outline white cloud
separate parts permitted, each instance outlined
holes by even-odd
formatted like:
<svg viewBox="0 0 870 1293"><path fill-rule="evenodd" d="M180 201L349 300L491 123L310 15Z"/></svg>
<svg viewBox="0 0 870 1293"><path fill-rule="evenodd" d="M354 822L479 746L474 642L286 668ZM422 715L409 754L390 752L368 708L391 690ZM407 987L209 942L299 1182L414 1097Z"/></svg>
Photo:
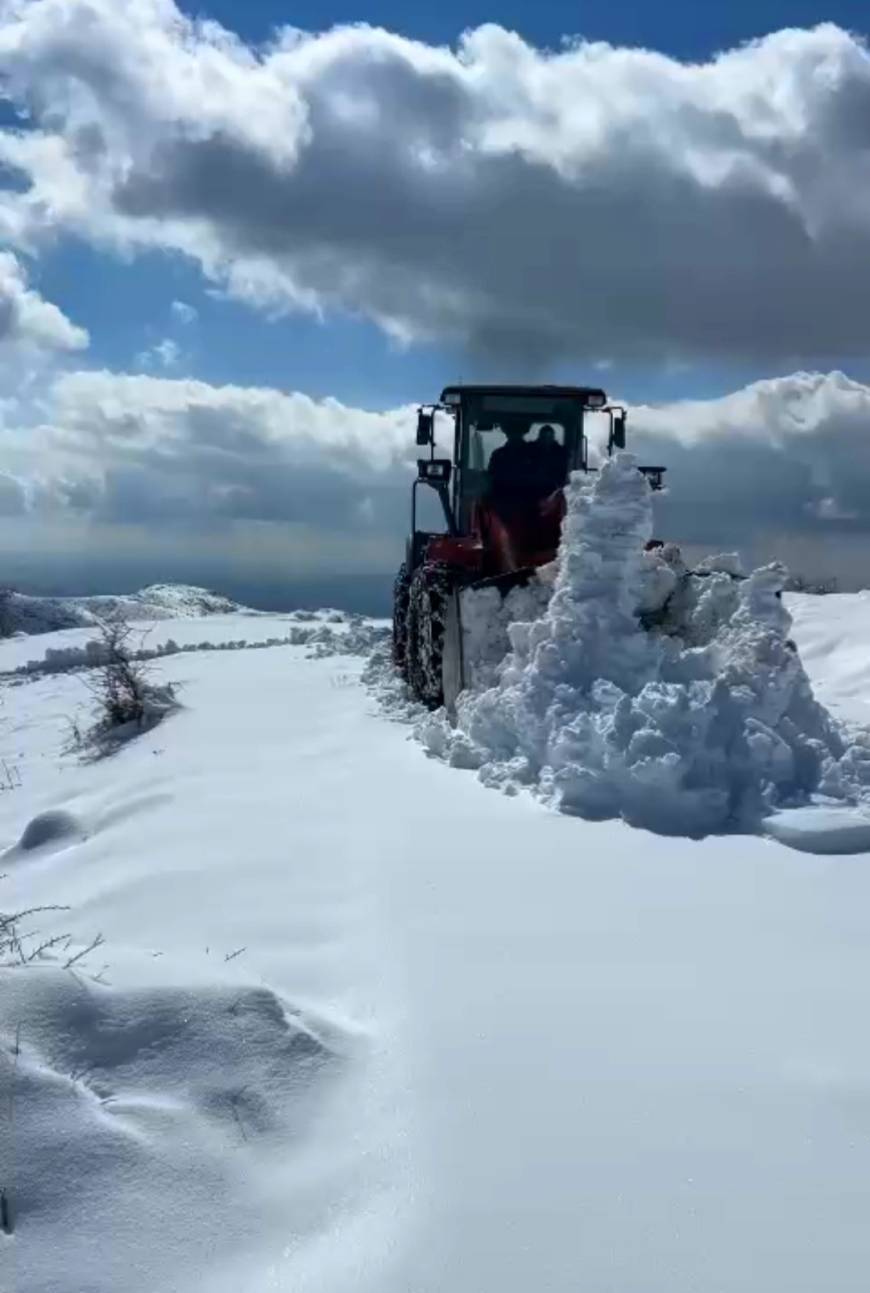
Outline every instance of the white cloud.
<svg viewBox="0 0 870 1293"><path fill-rule="evenodd" d="M174 300L171 305L171 312L174 318L181 324L187 326L191 325L198 320L198 312L194 307L187 303L180 300Z"/></svg>
<svg viewBox="0 0 870 1293"><path fill-rule="evenodd" d="M353 563L356 542L374 544L385 572L398 561L408 516L409 491L416 455L412 407L377 413L264 388L218 387L194 380L81 371L57 375L31 425L1 431L4 461L44 523L49 515L89 517L102 526L183 526L189 535L229 534L235 526L261 526L279 535L304 531L308 562L322 566L327 551L337 573ZM630 444L645 461L668 466L669 493L658 504L661 534L694 549L742 548L753 560L800 552L799 565L834 574L843 553L849 554L847 577L870 583L866 560L870 526L870 388L841 375L797 374L753 385L724 398L631 409Z"/></svg>
<svg viewBox="0 0 870 1293"><path fill-rule="evenodd" d="M164 338L152 347L140 353L137 357L137 365L146 369L156 368L169 369L176 367L179 363L181 358L181 350L177 342L170 338Z"/></svg>
<svg viewBox="0 0 870 1293"><path fill-rule="evenodd" d="M82 350L88 346L88 333L75 325L53 304L43 299L36 291L29 288L25 271L19 260L9 252L0 252L0 352L20 349L30 352L57 352Z"/></svg>
<svg viewBox="0 0 870 1293"><path fill-rule="evenodd" d="M435 48L361 25L311 36L291 30L269 48L252 50L214 24L189 21L167 0L32 0L4 8L0 24L0 70L11 94L32 114L34 130L0 135L0 158L31 176L31 190L1 195L0 229L24 243L65 227L107 245L172 247L196 258L215 283L266 308L346 309L367 314L397 338L445 337L524 364L562 353L595 359L746 356L781 364L865 354L870 344L870 173L866 162L870 108L870 56L861 41L829 24L810 31L785 30L696 66L655 53L587 43L544 54L493 24L464 35L456 49Z"/></svg>
<svg viewBox="0 0 870 1293"><path fill-rule="evenodd" d="M800 563L834 574L843 553L848 552L848 577L870 586L870 563L866 558L870 530L870 388L835 371L827 375L805 373L759 382L721 399L682 402L663 408L636 407L631 415L632 443L647 461L668 465L669 492L658 509L662 533L681 542L708 547L742 548L756 557L776 555L792 560L792 550L801 547Z"/></svg>
<svg viewBox="0 0 870 1293"><path fill-rule="evenodd" d="M191 380L85 371L58 375L30 427L17 438L16 471L30 473L30 492L41 512L82 512L102 522L146 524L155 519L205 530L219 523L245 522L308 526L318 534L376 532L395 543L407 510L411 472L416 454L413 437L414 409L374 413L270 389L217 387Z"/></svg>

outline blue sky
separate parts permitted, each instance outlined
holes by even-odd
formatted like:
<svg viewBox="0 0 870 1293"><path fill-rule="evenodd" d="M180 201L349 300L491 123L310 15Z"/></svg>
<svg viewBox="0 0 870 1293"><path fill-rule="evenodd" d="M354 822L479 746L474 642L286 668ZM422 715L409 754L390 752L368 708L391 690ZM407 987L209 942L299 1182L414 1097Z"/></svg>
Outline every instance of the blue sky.
<svg viewBox="0 0 870 1293"><path fill-rule="evenodd" d="M410 5L399 0L342 0L328 4L315 0L209 0L208 4L186 3L182 6L189 14L210 16L252 41L267 39L273 28L288 24L315 31L336 23L368 22L432 43L453 43L461 30L493 21L517 31L535 45L555 47L565 35L662 50L684 59L702 59L721 49L786 26L807 27L822 22L835 22L848 29L866 30L868 13L862 0L719 0L683 0L662 6L643 0L504 0L497 5L448 0L440 3Z"/></svg>

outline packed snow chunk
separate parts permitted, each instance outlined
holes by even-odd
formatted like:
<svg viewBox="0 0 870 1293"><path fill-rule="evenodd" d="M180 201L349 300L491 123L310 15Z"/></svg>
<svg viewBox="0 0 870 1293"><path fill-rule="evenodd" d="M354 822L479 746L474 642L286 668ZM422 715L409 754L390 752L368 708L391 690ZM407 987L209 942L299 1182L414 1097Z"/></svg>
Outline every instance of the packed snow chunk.
<svg viewBox="0 0 870 1293"><path fill-rule="evenodd" d="M849 854L870 852L870 810L839 804L813 804L798 808L783 810L764 819L763 826L769 835L792 848L815 854Z"/></svg>
<svg viewBox="0 0 870 1293"><path fill-rule="evenodd" d="M509 629L513 623L535 620L543 614L552 595L555 566L551 565L534 572L527 584L513 589L503 598L496 587L471 588L461 592L461 619L463 635L463 662L467 685L473 690L481 690L495 683L510 649Z"/></svg>
<svg viewBox="0 0 870 1293"><path fill-rule="evenodd" d="M18 848L26 852L44 848L50 845L58 845L70 840L85 839L86 832L81 822L73 814L63 810L48 810L31 819L25 828L19 841Z"/></svg>
<svg viewBox="0 0 870 1293"><path fill-rule="evenodd" d="M802 805L843 757L845 745L836 724L815 700L790 635L790 619L780 597L787 572L776 564L738 580L738 562L731 554L711 560L699 575L689 575L675 549L644 550L652 530L650 487L630 455L624 453L606 463L593 482L576 474L567 489L567 511L551 596L542 610L519 619L515 608L490 606L491 590L475 594L474 615L465 635L472 661L472 687L459 698L456 730L443 718L425 722L418 731L430 751L464 767L479 765L483 782L510 790L527 784L565 811L596 819L617 817L662 833L698 836L735 829L756 829L773 807ZM495 659L497 642L507 637L510 649L500 662ZM644 610L659 612L659 630L644 620ZM544 590L531 588L530 602ZM491 629L481 623L488 611Z"/></svg>

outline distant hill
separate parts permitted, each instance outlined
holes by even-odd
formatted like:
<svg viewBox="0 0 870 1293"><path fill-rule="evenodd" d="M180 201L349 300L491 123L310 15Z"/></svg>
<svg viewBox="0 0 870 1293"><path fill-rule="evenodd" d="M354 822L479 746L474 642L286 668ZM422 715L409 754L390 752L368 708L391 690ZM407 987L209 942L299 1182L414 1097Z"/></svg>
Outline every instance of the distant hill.
<svg viewBox="0 0 870 1293"><path fill-rule="evenodd" d="M77 597L46 597L10 592L0 595L0 636L33 635L65 629L94 625L101 619L119 614L132 621L157 620L184 617L202 617L235 612L244 608L230 598L200 587L172 584L154 584L132 594Z"/></svg>

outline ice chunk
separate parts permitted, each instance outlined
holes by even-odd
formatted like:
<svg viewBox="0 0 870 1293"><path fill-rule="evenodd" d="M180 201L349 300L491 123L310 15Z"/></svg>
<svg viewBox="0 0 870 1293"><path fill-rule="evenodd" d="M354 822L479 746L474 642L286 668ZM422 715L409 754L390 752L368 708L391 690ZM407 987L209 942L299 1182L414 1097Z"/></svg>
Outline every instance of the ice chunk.
<svg viewBox="0 0 870 1293"><path fill-rule="evenodd" d="M848 854L870 852L870 812L854 806L813 804L802 807L780 811L764 819L763 826L767 833L781 842L801 851L819 854Z"/></svg>

